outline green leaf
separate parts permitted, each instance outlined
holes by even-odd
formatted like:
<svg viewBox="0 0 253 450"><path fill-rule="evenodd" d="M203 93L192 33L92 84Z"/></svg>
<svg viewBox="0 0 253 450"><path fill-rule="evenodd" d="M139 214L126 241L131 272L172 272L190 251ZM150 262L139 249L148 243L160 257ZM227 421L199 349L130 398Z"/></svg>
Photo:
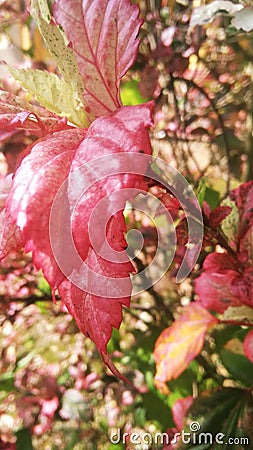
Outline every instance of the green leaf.
<svg viewBox="0 0 253 450"><path fill-rule="evenodd" d="M220 357L223 364L231 375L231 377L235 380L241 381L243 383L247 386L251 387L253 382L253 364L243 355L234 353L228 350L224 349L220 353Z"/></svg>
<svg viewBox="0 0 253 450"><path fill-rule="evenodd" d="M201 178L199 182L199 184L197 190L197 198L200 205L201 207L202 205L205 197L206 189L206 180L205 178Z"/></svg>
<svg viewBox="0 0 253 450"><path fill-rule="evenodd" d="M216 208L219 204L220 200L220 196L218 191L206 186L204 199L209 205L212 210Z"/></svg>
<svg viewBox="0 0 253 450"><path fill-rule="evenodd" d="M65 81L69 83L72 86L77 98L77 103L84 107L83 100L83 81L79 71L75 55L69 46L64 32L58 27L52 23L49 23L48 16L50 13L46 0L32 0L31 7L31 13L36 22L36 23L48 49L55 61L59 70ZM83 126L88 126L89 122L83 110L84 120Z"/></svg>
<svg viewBox="0 0 253 450"><path fill-rule="evenodd" d="M112 353L117 350L120 351L120 344L119 346L120 340L120 334L118 330L114 328L113 328L111 337L107 345L107 347L108 353Z"/></svg>
<svg viewBox="0 0 253 450"><path fill-rule="evenodd" d="M17 439L16 446L16 450L33 450L32 440L30 430L25 428L21 429L16 432Z"/></svg>
<svg viewBox="0 0 253 450"><path fill-rule="evenodd" d="M196 382L196 374L189 368L190 366L175 380L170 380L169 384L170 394L168 398L168 403L170 407L172 407L176 400L185 397L192 395L192 387ZM190 365L192 366L193 361Z"/></svg>
<svg viewBox="0 0 253 450"><path fill-rule="evenodd" d="M147 420L146 415L147 411L145 407L140 406L136 408L134 412L135 418L136 423L138 427L144 428L145 425Z"/></svg>
<svg viewBox="0 0 253 450"><path fill-rule="evenodd" d="M183 432L191 434L189 443L182 441L179 447L179 450L189 449L187 450L223 449L227 447L237 449L235 448L245 449L249 448L250 437L248 433L252 426L252 416L249 418L249 412L252 411L253 401L251 394L245 390L233 388L225 388L212 392L204 392L195 400L189 410L185 419L186 425ZM229 438L236 438L241 439L240 445L230 445ZM191 423L197 424L198 431L191 433ZM218 441L223 440L223 445ZM219 435L221 432L223 436Z"/></svg>
<svg viewBox="0 0 253 450"><path fill-rule="evenodd" d="M123 105L136 105L144 103L148 100L144 98L143 98L139 90L138 84L139 85L138 81L134 80L130 80L122 84L120 88L120 94Z"/></svg>
<svg viewBox="0 0 253 450"><path fill-rule="evenodd" d="M14 376L12 372L5 372L7 373L3 373L0 377L0 391L3 391L10 392L14 390Z"/></svg>
<svg viewBox="0 0 253 450"><path fill-rule="evenodd" d="M56 74L45 71L29 69L17 69L9 67L9 70L13 77L26 89L31 93L35 95L39 103L50 111L62 117L67 117L68 120L78 126L85 126L86 122L86 116L82 106L72 85L67 82L63 79L59 78Z"/></svg>
<svg viewBox="0 0 253 450"><path fill-rule="evenodd" d="M43 276L41 276L38 281L38 286L37 284L38 289L42 294L51 295L51 290L50 286L46 280Z"/></svg>
<svg viewBox="0 0 253 450"><path fill-rule="evenodd" d="M219 353L222 347L230 340L234 338L237 338L243 340L247 332L247 330L243 330L241 327L234 325L233 326L229 325L224 325L224 326L214 329L212 334L215 341L216 353Z"/></svg>
<svg viewBox="0 0 253 450"><path fill-rule="evenodd" d="M69 441L64 450L73 450L74 446L80 441L80 433L78 429L74 429L72 430L68 430L66 434L68 435L66 437L68 440Z"/></svg>
<svg viewBox="0 0 253 450"><path fill-rule="evenodd" d="M225 130L226 136L226 140L228 147L230 150L234 150L241 151L243 147L243 141L237 138L234 133L234 130L226 127ZM221 134L216 137L215 137L214 141L222 151L224 148L224 136L225 135Z"/></svg>
<svg viewBox="0 0 253 450"><path fill-rule="evenodd" d="M146 412L146 419L154 423L155 421L158 422L161 427L161 429L165 431L168 427L170 423L171 425L173 422L170 409L169 409L168 405L153 392L148 392L147 394L143 394L143 405Z"/></svg>
<svg viewBox="0 0 253 450"><path fill-rule="evenodd" d="M122 444L118 443L120 444L111 444L108 449L109 450L125 450L125 446L126 445Z"/></svg>

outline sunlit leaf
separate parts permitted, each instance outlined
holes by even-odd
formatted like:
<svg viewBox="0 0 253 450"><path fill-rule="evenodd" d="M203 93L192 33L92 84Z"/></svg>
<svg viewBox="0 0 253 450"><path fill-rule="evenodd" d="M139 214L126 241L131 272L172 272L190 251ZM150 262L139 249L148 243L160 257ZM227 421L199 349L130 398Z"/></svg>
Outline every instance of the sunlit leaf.
<svg viewBox="0 0 253 450"><path fill-rule="evenodd" d="M7 200L7 211L11 213L13 224L8 230L17 225L25 241L25 250L33 252L33 261L36 267L42 270L52 289L58 288L62 300L76 320L81 331L95 342L106 364L119 376L119 373L114 370L106 349L113 327L118 328L122 319L122 304L129 306L132 286L129 273L134 269L128 258L122 264L116 260L104 259L96 249L102 246L105 238L102 221L97 221L93 244L90 239L89 226L90 217L97 204L103 199L113 193L117 194L110 202L110 210L116 207L116 213L112 214L106 230L106 237L110 246L116 251L125 251L126 245L124 234L126 230L123 213L126 199L122 192L126 188L139 188L142 177L134 172L135 162L134 158L141 148L144 153L151 154L151 149L147 129L150 125L152 105L124 107L107 116L95 120L88 129L75 128L48 135L34 144L29 155L25 157L15 174L12 187ZM81 187L85 186L84 193L77 205L73 198L77 184L73 181L66 194L60 197L60 203L53 221L54 243L61 252L63 261L65 261L69 242L66 236L66 224L70 219L69 205L72 201L76 205L72 220L73 237L81 257L100 279L100 295L90 294L89 287L91 282L90 275L80 275L84 288L79 288L68 280L55 259L50 236L49 227L51 210L57 192L70 173L78 173L78 181ZM117 155L124 153L132 153L133 157L128 163L128 167L123 167L130 173L103 178L98 181L95 173L89 171L81 176L77 169L88 162L109 154L108 167L114 164L118 167ZM120 294L117 281L121 277L125 283L125 296ZM70 263L67 273L77 270ZM89 188L85 193L87 178L89 178ZM113 288L117 295L111 298ZM96 188L92 187L96 180ZM112 278L115 282L112 288ZM101 282L102 276L105 284ZM147 189L145 184L142 189Z"/></svg>
<svg viewBox="0 0 253 450"><path fill-rule="evenodd" d="M74 90L78 96L78 103L80 104L83 99L83 82L78 69L76 58L71 48L67 44L67 40L62 30L50 21L51 15L46 0L32 0L31 9L31 13L35 20L42 36L48 49L55 61L59 70L63 76L64 80L72 85ZM89 122L86 118L86 124Z"/></svg>
<svg viewBox="0 0 253 450"><path fill-rule="evenodd" d="M219 321L213 316L203 307L198 303L192 303L184 309L183 314L168 328L162 332L155 345L154 356L156 364L156 368L155 383L157 387L166 390L166 382L179 376L187 367L190 362L199 354L203 347L205 334L207 330L216 324Z"/></svg>
<svg viewBox="0 0 253 450"><path fill-rule="evenodd" d="M62 117L67 117L68 120L78 126L85 126L87 123L86 115L82 106L79 101L76 93L72 85L63 79L59 78L56 74L45 71L29 69L17 69L8 67L10 72L16 80L20 82L21 85L31 93L35 95L40 104L45 107L50 111L53 112Z"/></svg>
<svg viewBox="0 0 253 450"><path fill-rule="evenodd" d="M116 109L120 106L119 91L119 81L135 60L139 42L136 38L141 24L138 18L139 12L137 5L131 5L130 1L106 0L85 0L81 2L77 0L56 0L53 5L54 17L62 26L72 47L77 59L79 70L84 82L84 95L85 103L90 107L93 114L98 117Z"/></svg>
<svg viewBox="0 0 253 450"><path fill-rule="evenodd" d="M140 104L145 102L146 100L141 94L139 90L138 83L136 80L131 80L122 84L120 90L120 94L122 102L125 105L135 105Z"/></svg>

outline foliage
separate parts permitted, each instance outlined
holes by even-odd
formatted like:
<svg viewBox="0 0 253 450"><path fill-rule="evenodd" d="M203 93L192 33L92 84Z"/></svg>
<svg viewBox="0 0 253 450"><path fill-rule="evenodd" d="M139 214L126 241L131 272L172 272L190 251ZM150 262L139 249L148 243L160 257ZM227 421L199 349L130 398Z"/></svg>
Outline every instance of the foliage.
<svg viewBox="0 0 253 450"><path fill-rule="evenodd" d="M154 448L144 438L162 432L166 438L157 449L224 448L224 444L199 441L202 433L222 434L231 447L249 448L252 440L253 315L252 310L253 255L252 244L253 217L252 50L252 5L246 1L183 2L175 1L55 0L32 0L31 4L7 0L0 6L1 39L18 52L19 68L8 66L12 78L3 78L0 102L0 140L4 157L0 162L1 298L0 449L109 449ZM151 153L180 171L194 189L202 211L204 235L200 255L186 261L193 270L179 285L176 278L188 249L191 223L197 229L195 200L182 204L180 177L170 178L159 162L149 164ZM160 237L167 236L165 252L157 258L160 265L170 255L173 242L171 228L166 229L164 211L169 214L177 245L172 264L161 279L154 270L144 271L152 265ZM148 290L139 289L130 301L134 271L141 286L141 273L145 274ZM111 443L110 437L115 429L128 436L126 442ZM142 233L144 245L139 249L139 241L129 232L133 227ZM140 448L130 440L134 432L140 437ZM137 191L141 192L139 210L134 208ZM78 257L71 253L72 241L76 245ZM183 432L192 434L190 442L185 442ZM23 39L15 41L16 26ZM145 208L156 212L144 217Z"/></svg>

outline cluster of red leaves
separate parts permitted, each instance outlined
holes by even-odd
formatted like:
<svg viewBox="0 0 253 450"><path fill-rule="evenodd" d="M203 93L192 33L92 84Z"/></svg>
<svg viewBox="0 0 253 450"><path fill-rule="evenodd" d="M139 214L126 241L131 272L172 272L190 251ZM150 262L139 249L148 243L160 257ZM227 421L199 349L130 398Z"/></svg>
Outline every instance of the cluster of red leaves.
<svg viewBox="0 0 253 450"><path fill-rule="evenodd" d="M190 362L199 354L202 349L206 332L212 327L220 322L227 322L222 316L229 307L235 307L239 308L244 305L252 309L253 279L253 270L252 266L253 256L252 236L253 228L253 180L241 185L230 193L230 201L234 208L234 212L230 206L221 205L212 211L205 202L203 208L203 214L205 226L204 248L219 244L219 251L210 252L205 258L201 275L195 281L196 302L190 303L183 311L180 317L168 328L163 331L156 342L154 355L157 366L155 381L157 387L164 392L169 392L166 382L176 378L185 370ZM253 329L246 336L244 343L244 351L249 360L253 363ZM178 235L182 247L187 245L187 226L184 217L178 225ZM220 227L224 220L229 217L231 213L230 226L234 230L230 236L226 236L226 231ZM241 322L235 321L239 326ZM244 324L247 325L247 319Z"/></svg>
<svg viewBox="0 0 253 450"><path fill-rule="evenodd" d="M235 202L239 215L238 225L235 236L228 243L229 246L226 252L220 253L215 252L209 254L205 259L201 276L196 280L195 285L196 292L202 305L208 309L222 314L230 306L238 306L242 305L253 306L252 299L252 283L253 279L252 256L252 238L253 216L252 201L253 203L253 182L249 181L230 193L231 200Z"/></svg>
<svg viewBox="0 0 253 450"><path fill-rule="evenodd" d="M15 386L21 393L26 393L29 389L30 395L22 395L15 401L19 416L22 419L24 426L31 429L34 434L41 435L51 429L52 422L54 418L54 415L59 405L59 390L56 379L50 372L51 368L49 366L46 373L41 370L27 367L16 373Z"/></svg>

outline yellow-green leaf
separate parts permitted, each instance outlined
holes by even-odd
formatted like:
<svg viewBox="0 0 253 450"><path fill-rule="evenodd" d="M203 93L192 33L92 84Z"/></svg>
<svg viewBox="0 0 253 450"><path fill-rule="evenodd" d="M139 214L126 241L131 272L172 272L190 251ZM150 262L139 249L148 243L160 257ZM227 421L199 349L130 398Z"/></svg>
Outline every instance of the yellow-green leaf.
<svg viewBox="0 0 253 450"><path fill-rule="evenodd" d="M235 307L229 306L226 310L223 315L222 320L227 321L232 321L236 322L236 321L241 323L244 322L246 326L248 323L252 324L253 322L253 311L251 307L245 305L241 305L243 306Z"/></svg>
<svg viewBox="0 0 253 450"><path fill-rule="evenodd" d="M78 96L71 84L60 78L56 74L45 71L29 69L17 69L9 67L9 70L13 77L26 89L31 93L35 95L39 103L50 111L62 117L66 117L69 121L78 126L83 127L87 125L87 119L82 104L80 104Z"/></svg>
<svg viewBox="0 0 253 450"><path fill-rule="evenodd" d="M235 202L228 198L227 198L220 204L223 206L230 206L232 209L231 213L222 221L221 227L223 232L227 238L229 242L230 245L235 247L236 250L235 242L236 242L239 225L239 212Z"/></svg>
<svg viewBox="0 0 253 450"><path fill-rule="evenodd" d="M65 81L71 84L79 97L79 104L83 103L83 81L77 65L76 57L71 48L67 45L68 43L65 35L63 31L59 29L59 27L52 23L49 23L48 16L50 13L46 0L32 0L31 9L31 13L35 20L41 34L49 51L56 62L57 66ZM87 126L90 120L86 119L86 124Z"/></svg>
<svg viewBox="0 0 253 450"><path fill-rule="evenodd" d="M48 4L47 0L33 0L32 3L32 7L38 8L39 9L41 18L48 23L49 23L51 18L51 13Z"/></svg>

